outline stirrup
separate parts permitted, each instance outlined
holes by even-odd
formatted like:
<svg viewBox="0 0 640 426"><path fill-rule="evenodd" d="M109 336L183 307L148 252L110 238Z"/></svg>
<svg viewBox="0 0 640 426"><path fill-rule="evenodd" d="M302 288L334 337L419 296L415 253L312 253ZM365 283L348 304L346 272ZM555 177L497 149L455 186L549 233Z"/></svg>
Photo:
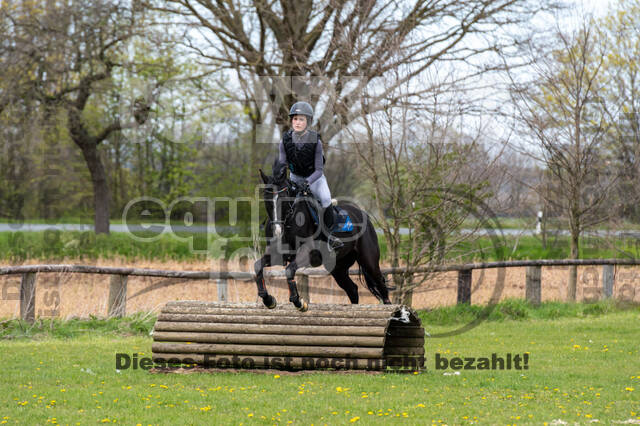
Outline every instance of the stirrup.
<svg viewBox="0 0 640 426"><path fill-rule="evenodd" d="M344 243L339 239L332 234L330 233L327 238L327 244L330 250L335 251L344 247Z"/></svg>

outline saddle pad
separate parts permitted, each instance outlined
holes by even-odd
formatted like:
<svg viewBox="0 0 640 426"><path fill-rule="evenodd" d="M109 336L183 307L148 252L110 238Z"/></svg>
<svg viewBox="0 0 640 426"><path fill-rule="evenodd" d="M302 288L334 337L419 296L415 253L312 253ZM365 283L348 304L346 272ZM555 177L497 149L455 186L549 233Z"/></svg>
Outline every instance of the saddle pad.
<svg viewBox="0 0 640 426"><path fill-rule="evenodd" d="M338 221L334 226L332 231L339 232L348 232L353 231L353 224L347 211L337 206L338 212Z"/></svg>
<svg viewBox="0 0 640 426"><path fill-rule="evenodd" d="M337 205L338 214L338 218L337 222L333 227L331 231L334 232L349 232L353 231L353 224L347 211L338 206ZM309 205L309 209L312 217L315 224L318 225L318 215L314 208Z"/></svg>

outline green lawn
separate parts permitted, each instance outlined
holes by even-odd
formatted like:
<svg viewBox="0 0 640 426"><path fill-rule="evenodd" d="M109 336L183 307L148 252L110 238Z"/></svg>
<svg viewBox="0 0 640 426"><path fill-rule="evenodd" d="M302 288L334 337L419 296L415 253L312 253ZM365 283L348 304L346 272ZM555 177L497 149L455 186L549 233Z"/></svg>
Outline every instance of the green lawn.
<svg viewBox="0 0 640 426"><path fill-rule="evenodd" d="M5 217L0 218L1 223L53 224L93 224L94 219L93 216L80 217L72 216L53 219L47 219L33 218L16 220L16 219ZM536 217L533 215L529 217L498 217L496 218L502 229L535 229L536 223ZM550 218L547 223L548 229L569 229L568 221L561 218ZM623 220L615 224L616 229L623 230L640 230L640 223L632 222L627 220ZM470 228L478 226L478 221L472 218L463 220L463 227ZM150 221L134 218L129 218L126 222L132 224L148 223ZM110 218L110 224L123 224L124 222L121 217ZM184 221L180 220L170 219L170 223L178 225L184 225ZM602 230L608 229L609 225L605 223L594 228ZM152 220L164 223L164 221L159 217ZM195 222L194 225L204 225L206 222Z"/></svg>
<svg viewBox="0 0 640 426"><path fill-rule="evenodd" d="M122 258L134 261L138 259L171 260L206 260L208 256L215 258L229 256L242 247L253 247L253 242L246 241L248 233L242 236L229 235L222 238L216 235L194 234L183 232L172 233L168 231L161 235L154 235L148 232L136 232L136 235L114 232L108 235L102 234L97 235L91 231L35 231L33 232L0 232L0 257L14 263L30 259L57 261L68 259L80 260L101 258L105 259Z"/></svg>
<svg viewBox="0 0 640 426"><path fill-rule="evenodd" d="M540 238L536 236L524 236L520 237L506 236L502 238L496 238L492 240L488 238L477 238L471 241L460 243L448 253L448 258L457 262L469 262L481 259L485 261L498 260L551 259L564 259L569 258L570 250L569 236L548 237L546 246L543 246ZM616 238L589 237L580 238L580 258L584 259L601 258L638 258L640 254L640 240L634 237Z"/></svg>
<svg viewBox="0 0 640 426"><path fill-rule="evenodd" d="M398 423L415 424L445 423L450 424L543 424L555 421L584 424L597 420L603 424L640 422L640 396L639 309L551 320L536 319L488 321L465 333L451 337L426 340L427 370L416 375L388 374L288 374L221 373L153 374L143 370L115 371L115 354L119 352L149 357L151 338L142 335L125 337L103 331L71 338L34 337L0 341L0 358L3 368L0 384L0 422L35 424L94 424L102 422L132 424L319 424L382 423L392 418ZM462 370L460 374L434 369L435 353L448 357L490 357L494 353L500 356L529 353L529 368L525 370ZM431 335L451 330L458 325L435 325L429 322L425 327Z"/></svg>
<svg viewBox="0 0 640 426"><path fill-rule="evenodd" d="M67 259L73 260L123 258L133 261L140 259L179 260L205 260L209 257L232 257L238 253L247 254L242 248L254 248L254 243L248 230L242 235L219 236L213 235L181 233L174 235L170 232L155 237L150 233L141 232L134 236L124 233L116 233L96 235L89 231L0 232L0 258L15 263L30 259L57 262ZM492 239L483 237L461 242L446 252L445 263L462 263L482 260L486 261L512 259L558 259L567 258L569 254L569 237L550 237L544 249L539 237L531 236L516 237L509 236ZM630 236L623 238L611 239L588 237L581 238L580 258L636 258L640 256L640 239ZM378 235L382 258L386 257L387 248L384 236Z"/></svg>

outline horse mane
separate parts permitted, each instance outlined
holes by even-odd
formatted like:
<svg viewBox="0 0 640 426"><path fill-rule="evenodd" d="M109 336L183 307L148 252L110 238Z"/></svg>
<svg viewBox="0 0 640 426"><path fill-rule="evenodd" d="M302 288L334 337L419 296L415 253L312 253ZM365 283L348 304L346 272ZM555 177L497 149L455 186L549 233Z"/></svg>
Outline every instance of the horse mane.
<svg viewBox="0 0 640 426"><path fill-rule="evenodd" d="M283 162L280 162L278 158L276 158L272 166L272 175L276 183L283 182L286 178L287 164Z"/></svg>

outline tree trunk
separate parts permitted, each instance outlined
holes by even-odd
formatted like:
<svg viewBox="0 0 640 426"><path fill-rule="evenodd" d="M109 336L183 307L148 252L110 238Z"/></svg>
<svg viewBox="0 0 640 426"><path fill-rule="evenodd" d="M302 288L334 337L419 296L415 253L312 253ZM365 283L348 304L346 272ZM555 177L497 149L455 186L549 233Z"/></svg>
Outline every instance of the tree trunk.
<svg viewBox="0 0 640 426"><path fill-rule="evenodd" d="M94 197L94 226L96 234L102 233L109 234L109 222L110 218L109 205L109 190L105 168L99 156L99 153L96 144L87 143L80 146L86 163L91 175Z"/></svg>
<svg viewBox="0 0 640 426"><path fill-rule="evenodd" d="M400 267L399 240L397 234L399 225L394 222L394 230L391 238L387 238L388 250L391 254L391 264L392 268L396 268ZM393 275L393 283L397 290L392 298L393 303L404 304L405 296L405 277L403 273L400 272Z"/></svg>
<svg viewBox="0 0 640 426"><path fill-rule="evenodd" d="M406 277L403 281L403 298L401 302L401 303L410 307L412 306L413 290L414 285L412 276L408 277Z"/></svg>
<svg viewBox="0 0 640 426"><path fill-rule="evenodd" d="M546 206L546 201L545 204L543 208L543 214L541 226L541 232L542 246L543 250L547 250L547 216L548 212Z"/></svg>
<svg viewBox="0 0 640 426"><path fill-rule="evenodd" d="M252 122L251 138L250 143L250 158L248 166L247 175L247 184L249 185L257 179L257 172L258 168L257 161L257 153L258 123L254 117L250 117ZM276 149L276 155L278 155L278 151Z"/></svg>
<svg viewBox="0 0 640 426"><path fill-rule="evenodd" d="M118 176L118 186L117 191L118 199L116 205L116 209L121 209L126 203L126 190L124 172L121 159L122 155L122 147L120 137L119 135L116 139L117 143L116 158L116 168Z"/></svg>
<svg viewBox="0 0 640 426"><path fill-rule="evenodd" d="M569 280L567 294L567 301L576 301L577 277L577 266L573 265L574 266L570 266L569 275ZM570 244L571 258L574 259L579 259L579 240L580 232L572 226L571 233L571 246Z"/></svg>

